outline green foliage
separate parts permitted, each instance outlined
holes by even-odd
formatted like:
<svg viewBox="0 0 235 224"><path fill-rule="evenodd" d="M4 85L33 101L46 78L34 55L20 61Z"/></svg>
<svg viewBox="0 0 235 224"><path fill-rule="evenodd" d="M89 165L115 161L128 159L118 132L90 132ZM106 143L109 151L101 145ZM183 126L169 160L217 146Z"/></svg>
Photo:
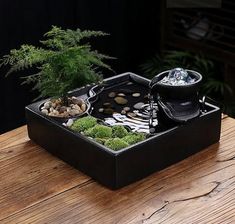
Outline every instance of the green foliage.
<svg viewBox="0 0 235 224"><path fill-rule="evenodd" d="M113 139L108 139L105 143L104 145L109 148L116 151L127 147L129 146L129 144L123 140L119 138L111 138Z"/></svg>
<svg viewBox="0 0 235 224"><path fill-rule="evenodd" d="M121 138L127 135L128 133L128 132L125 127L118 125L117 126L113 126L112 129L112 136L115 137Z"/></svg>
<svg viewBox="0 0 235 224"><path fill-rule="evenodd" d="M104 125L98 125L100 124L93 126L95 127L90 128L84 132L84 134L90 137L95 138L111 138L112 136L112 128Z"/></svg>
<svg viewBox="0 0 235 224"><path fill-rule="evenodd" d="M11 50L9 54L4 56L1 60L0 66L7 65L11 65L7 75L13 72L31 68L37 68L38 73L23 77L24 79L24 83L34 83L34 88L40 91L40 97L48 97L46 96L55 97L66 96L68 91L73 89L91 83L99 82L102 78L102 74L99 68L111 69L108 65L103 62L106 59L111 59L108 56L101 54L96 51L92 50L90 44L86 42L89 38L94 37L105 36L106 34L100 31L81 31L80 29L74 30L69 29L65 30L55 26L53 26L51 30L45 34L45 40L41 41L42 47L37 47L30 45L23 45L18 49Z"/></svg>
<svg viewBox="0 0 235 224"><path fill-rule="evenodd" d="M122 138L122 140L123 140L129 144L130 145L137 143L144 140L146 137L143 133L129 133L128 135Z"/></svg>
<svg viewBox="0 0 235 224"><path fill-rule="evenodd" d="M74 122L70 128L75 131L80 132L82 132L89 129L90 128L94 127L97 123L97 119L91 116L87 116L87 117L80 118L74 121Z"/></svg>

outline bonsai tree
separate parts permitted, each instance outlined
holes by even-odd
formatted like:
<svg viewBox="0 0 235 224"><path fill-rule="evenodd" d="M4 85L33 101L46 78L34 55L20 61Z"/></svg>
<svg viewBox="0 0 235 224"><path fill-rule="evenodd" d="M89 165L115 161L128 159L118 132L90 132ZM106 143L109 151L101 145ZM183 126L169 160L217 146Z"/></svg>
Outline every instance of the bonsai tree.
<svg viewBox="0 0 235 224"><path fill-rule="evenodd" d="M64 105L68 105L68 91L78 87L80 87L90 83L95 83L102 80L102 74L99 68L103 68L110 69L110 66L104 63L104 59L111 59L108 56L101 54L94 50L92 50L90 44L86 41L92 37L104 36L108 34L98 31L87 31L89 30L81 31L80 29L74 30L69 29L65 30L55 26L53 26L51 30L45 34L45 40L41 41L40 42L42 46L38 47L31 45L23 45L18 49L12 49L8 55L3 56L0 66L5 65L11 65L7 75L13 72L26 69L33 67L37 69L37 73L23 77L23 83L29 84L30 83L34 83L33 89L37 89L40 93L39 97L56 97L61 98Z"/></svg>

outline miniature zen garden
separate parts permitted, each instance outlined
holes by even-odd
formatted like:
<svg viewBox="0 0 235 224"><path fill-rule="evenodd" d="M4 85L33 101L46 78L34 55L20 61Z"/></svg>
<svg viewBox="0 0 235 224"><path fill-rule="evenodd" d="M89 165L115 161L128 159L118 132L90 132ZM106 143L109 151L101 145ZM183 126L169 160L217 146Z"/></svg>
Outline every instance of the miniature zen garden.
<svg viewBox="0 0 235 224"><path fill-rule="evenodd" d="M94 51L88 41L90 38L106 36L108 34L98 31L87 31L64 29L53 26L51 30L46 33L40 47L29 45L22 45L18 50L14 49L1 60L1 65L5 65L10 66L8 74L17 71L32 68L36 69L37 73L23 77L23 83L30 84L34 84L34 89L40 92L39 98L50 97L42 103L39 109L42 115L58 121L65 127L76 133L81 134L110 149L116 151L140 142L152 135L151 126L155 126L159 125L157 117L158 107L151 96L151 92L148 86L144 88L130 81L113 88L105 84L102 79L102 69L113 70L104 62L113 58ZM179 86L190 85L197 82L199 78L191 75L185 70L177 68L167 72L167 73L161 80L157 80L158 84L162 86ZM89 86L93 96L84 96L71 95L70 91L85 86ZM94 89L99 86L98 90Z"/></svg>

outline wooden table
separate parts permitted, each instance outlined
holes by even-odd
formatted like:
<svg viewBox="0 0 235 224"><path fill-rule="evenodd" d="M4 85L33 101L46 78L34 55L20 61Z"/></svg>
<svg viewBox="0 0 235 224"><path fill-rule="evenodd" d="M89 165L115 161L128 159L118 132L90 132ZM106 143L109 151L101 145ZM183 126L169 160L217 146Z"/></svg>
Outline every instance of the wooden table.
<svg viewBox="0 0 235 224"><path fill-rule="evenodd" d="M152 175L140 181L116 191L110 190L98 184L87 176L54 157L28 139L25 126L4 134L0 136L0 223L57 223L122 223L151 223L184 224L235 223L235 120L227 117L222 120L222 131L220 143L215 144L201 152L179 163Z"/></svg>

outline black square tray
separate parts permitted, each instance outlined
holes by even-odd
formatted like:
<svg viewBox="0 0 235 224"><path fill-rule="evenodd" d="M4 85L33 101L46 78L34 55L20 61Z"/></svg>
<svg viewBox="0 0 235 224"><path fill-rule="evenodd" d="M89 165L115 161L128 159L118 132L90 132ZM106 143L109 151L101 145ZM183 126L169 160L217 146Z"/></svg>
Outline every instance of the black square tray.
<svg viewBox="0 0 235 224"><path fill-rule="evenodd" d="M38 102L30 105L26 107L26 114L29 138L48 151L96 180L100 183L112 189L117 189L140 179L158 170L160 170L185 158L197 152L214 143L218 142L220 138L221 120L221 114L220 109L216 106L206 103L207 112L192 120L183 125L175 126L158 133L142 142L136 144L116 152L78 133L75 133L62 125L62 122L44 115L39 111L39 108L45 100ZM144 92L147 88L149 80L132 73L125 73L105 80L105 83L112 85L116 83L123 83L131 81L143 87ZM88 86L72 91L71 94L85 98L87 93L91 86Z"/></svg>

